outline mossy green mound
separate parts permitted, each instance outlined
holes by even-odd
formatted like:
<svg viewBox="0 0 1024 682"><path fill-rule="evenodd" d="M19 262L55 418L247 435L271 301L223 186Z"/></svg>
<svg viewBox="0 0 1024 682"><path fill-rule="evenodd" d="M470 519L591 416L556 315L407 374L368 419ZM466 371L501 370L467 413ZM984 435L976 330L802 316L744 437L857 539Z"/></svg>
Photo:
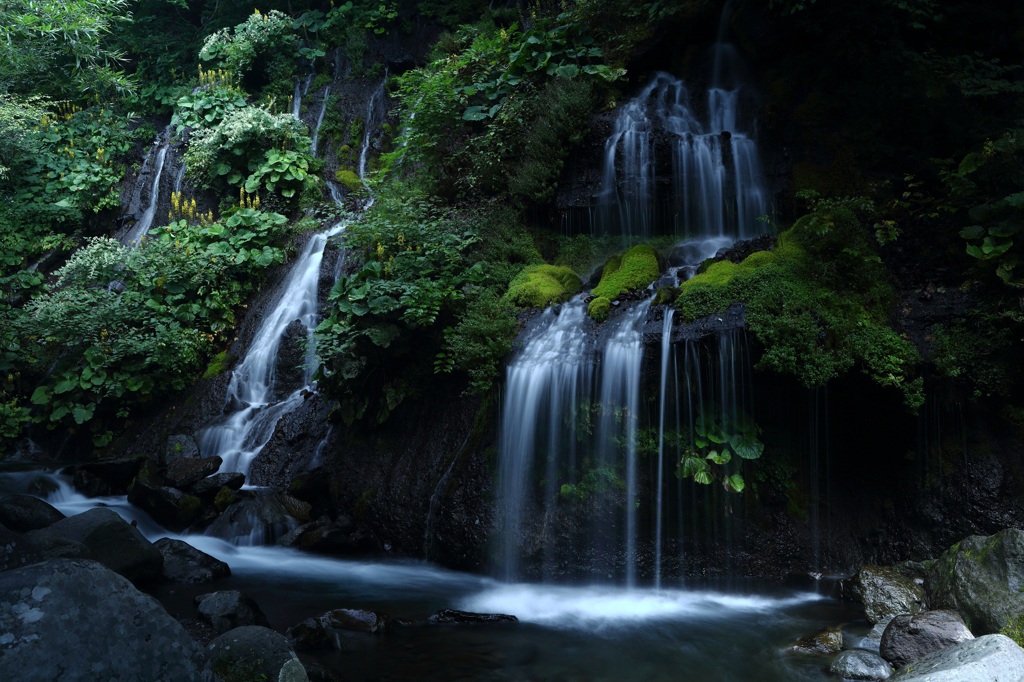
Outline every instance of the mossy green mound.
<svg viewBox="0 0 1024 682"><path fill-rule="evenodd" d="M706 271L683 283L675 305L687 321L724 311L733 302L746 302L746 325L765 349L757 368L793 375L808 387L820 386L857 366L879 384L902 390L905 404L915 411L922 401L922 379L913 377L919 356L915 348L888 324L894 292L864 228L850 209L835 209L826 214L814 214L803 218L781 235L777 249L754 253L739 264L726 261L715 262Z"/></svg>
<svg viewBox="0 0 1024 682"><path fill-rule="evenodd" d="M335 175L335 179L351 191L359 191L365 188L360 177L352 169L343 168L336 171Z"/></svg>
<svg viewBox="0 0 1024 682"><path fill-rule="evenodd" d="M632 247L623 254L612 256L605 264L600 282L592 291L594 296L613 300L623 294L643 289L656 280L660 274L659 258L656 250L651 245L641 244Z"/></svg>
<svg viewBox="0 0 1024 682"><path fill-rule="evenodd" d="M611 301L606 297L599 297L592 299L588 305L588 313L596 322L603 322L608 316L611 306Z"/></svg>
<svg viewBox="0 0 1024 682"><path fill-rule="evenodd" d="M580 291L581 283L577 274L567 267L542 264L526 266L511 282L506 296L509 301L523 307L543 307L566 300Z"/></svg>

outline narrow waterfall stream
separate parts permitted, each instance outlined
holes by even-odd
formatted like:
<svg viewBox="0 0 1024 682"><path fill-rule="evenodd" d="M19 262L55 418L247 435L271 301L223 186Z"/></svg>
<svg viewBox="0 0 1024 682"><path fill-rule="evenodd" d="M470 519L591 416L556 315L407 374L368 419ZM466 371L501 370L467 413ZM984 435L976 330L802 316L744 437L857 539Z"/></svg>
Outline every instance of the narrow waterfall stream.
<svg viewBox="0 0 1024 682"><path fill-rule="evenodd" d="M146 207L142 214L134 224L122 234L119 240L123 245L130 247L137 246L152 227L160 202L161 181L164 173L174 136L173 127L169 125L157 136L150 151L143 162L137 185L133 192L131 206L140 208L144 203ZM175 175L175 183L176 191L184 172L183 162Z"/></svg>

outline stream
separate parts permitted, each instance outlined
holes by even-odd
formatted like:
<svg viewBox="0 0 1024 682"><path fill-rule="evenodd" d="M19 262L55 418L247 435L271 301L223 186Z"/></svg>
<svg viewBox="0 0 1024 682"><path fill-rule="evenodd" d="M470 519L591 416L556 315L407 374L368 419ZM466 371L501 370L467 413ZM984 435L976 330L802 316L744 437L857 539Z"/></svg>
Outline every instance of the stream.
<svg viewBox="0 0 1024 682"><path fill-rule="evenodd" d="M343 650L304 653L302 659L345 674L345 680L515 680L601 682L653 682L683 679L762 682L827 680L827 658L786 652L787 645L826 626L852 622L855 633L868 629L858 606L819 594L755 582L735 581L659 589L596 584L567 585L506 582L410 560L342 560L275 546L237 546L212 536L168 533L122 496L88 498L74 491L66 477L34 470L0 472L0 494L29 493L42 497L68 516L105 505L136 525L147 538L176 537L230 564L231 577L203 585L162 585L151 591L173 615L194 618L193 596L216 590L239 589L258 603L276 631L334 608L371 609L411 623L422 623L430 614L445 608L516 615L520 622L470 626L433 626L410 624L381 637L354 633L342 641Z"/></svg>

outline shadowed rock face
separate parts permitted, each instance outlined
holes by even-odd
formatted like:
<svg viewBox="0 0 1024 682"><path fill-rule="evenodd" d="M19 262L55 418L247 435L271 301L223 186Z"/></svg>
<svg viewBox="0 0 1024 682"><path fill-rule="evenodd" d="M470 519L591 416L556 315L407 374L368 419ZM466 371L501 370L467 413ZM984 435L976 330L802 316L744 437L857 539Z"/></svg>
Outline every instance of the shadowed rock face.
<svg viewBox="0 0 1024 682"><path fill-rule="evenodd" d="M5 680L70 682L100 680L188 682L210 679L202 672L203 654L180 625L153 598L139 592L128 580L93 561L54 559L0 574L0 677Z"/></svg>
<svg viewBox="0 0 1024 682"><path fill-rule="evenodd" d="M307 682L308 678L305 669L297 659L284 636L265 627L257 626L244 626L228 631L213 641L207 648L208 659L211 667L219 679L263 679L281 682Z"/></svg>
<svg viewBox="0 0 1024 682"><path fill-rule="evenodd" d="M889 680L893 682L991 682L995 680L1020 680L1024 674L1024 650L1005 635L989 635L963 642L943 650L932 653L899 669Z"/></svg>
<svg viewBox="0 0 1024 682"><path fill-rule="evenodd" d="M913 615L896 615L884 631L880 645L880 654L895 667L899 667L933 652L941 650L963 641L974 639L974 635L969 631L960 616L955 611L938 610L924 612Z"/></svg>

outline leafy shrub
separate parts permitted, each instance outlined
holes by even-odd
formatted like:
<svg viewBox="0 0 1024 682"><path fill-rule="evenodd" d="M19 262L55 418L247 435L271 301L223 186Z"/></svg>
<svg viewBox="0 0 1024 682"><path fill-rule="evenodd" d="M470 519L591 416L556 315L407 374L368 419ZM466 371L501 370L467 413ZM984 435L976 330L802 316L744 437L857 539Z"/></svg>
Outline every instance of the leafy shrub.
<svg viewBox="0 0 1024 682"><path fill-rule="evenodd" d="M221 64L227 71L245 75L262 58L268 58L271 63L268 70L275 70L279 76L282 65L285 71L293 70L293 62L297 56L312 56L302 48L293 27L293 20L287 15L277 10L271 10L264 15L257 8L249 18L232 29L225 28L211 34L204 43L199 53L200 60Z"/></svg>
<svg viewBox="0 0 1024 682"><path fill-rule="evenodd" d="M207 87L195 93L182 96L175 103L176 108L172 123L176 125L176 132L181 133L184 128L200 129L216 127L229 113L246 107L245 94L240 89L230 86Z"/></svg>
<svg viewBox="0 0 1024 682"><path fill-rule="evenodd" d="M826 210L802 218L781 236L779 246L772 251L754 253L739 264L723 261L712 264L706 271L683 283L676 304L686 321L724 311L733 301L745 301L747 326L765 348L757 367L795 376L807 387L821 386L857 365L879 385L895 387L903 393L905 404L914 411L922 402L922 379L913 377L919 357L915 348L888 325L888 318L892 302L892 288L866 233L850 206L831 206Z"/></svg>

